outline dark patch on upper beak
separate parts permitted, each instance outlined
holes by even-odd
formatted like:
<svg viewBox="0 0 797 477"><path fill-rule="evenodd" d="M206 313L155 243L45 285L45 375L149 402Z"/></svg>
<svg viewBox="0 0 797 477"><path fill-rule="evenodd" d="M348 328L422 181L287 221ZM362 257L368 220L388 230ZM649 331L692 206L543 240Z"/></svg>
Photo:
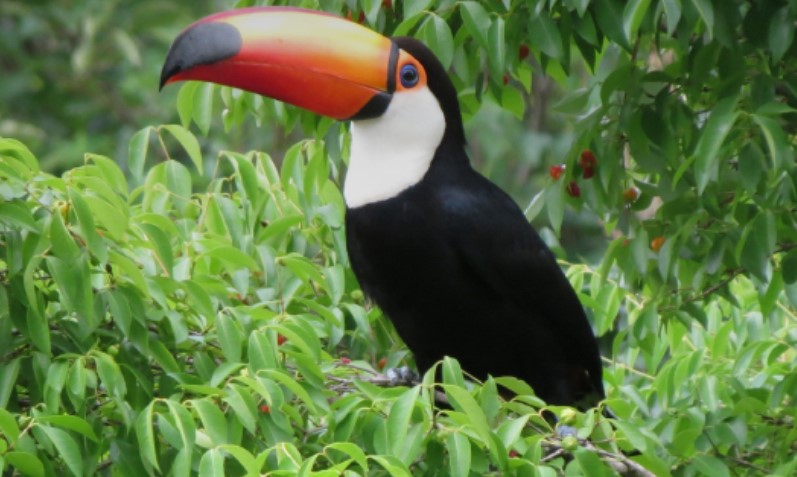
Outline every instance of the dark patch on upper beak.
<svg viewBox="0 0 797 477"><path fill-rule="evenodd" d="M236 55L240 51L242 44L241 33L233 26L226 23L209 22L195 25L184 31L176 38L169 51L162 70L160 82L160 90L174 76L184 71L199 65L212 64L229 58Z"/></svg>

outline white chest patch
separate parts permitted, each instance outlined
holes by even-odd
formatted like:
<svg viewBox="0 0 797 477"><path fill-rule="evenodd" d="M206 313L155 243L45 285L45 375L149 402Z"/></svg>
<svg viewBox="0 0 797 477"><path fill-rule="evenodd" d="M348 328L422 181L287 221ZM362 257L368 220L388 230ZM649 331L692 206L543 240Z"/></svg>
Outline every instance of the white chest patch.
<svg viewBox="0 0 797 477"><path fill-rule="evenodd" d="M353 208L391 198L420 181L428 170L436 150L442 139L446 127L445 118L437 100L426 86L416 91L405 91L394 95L385 113L377 118L352 122L351 129L352 139L350 160L344 187L344 198L348 207Z"/></svg>

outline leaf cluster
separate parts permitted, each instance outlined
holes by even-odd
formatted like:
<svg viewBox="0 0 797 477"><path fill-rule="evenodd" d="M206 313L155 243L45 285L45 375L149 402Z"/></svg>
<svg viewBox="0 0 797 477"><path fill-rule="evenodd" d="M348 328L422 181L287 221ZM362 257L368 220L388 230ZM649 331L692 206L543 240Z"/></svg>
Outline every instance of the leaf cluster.
<svg viewBox="0 0 797 477"><path fill-rule="evenodd" d="M793 475L797 469L797 372L797 256L794 218L797 75L794 35L797 7L793 2L685 0L511 0L484 2L438 0L291 2L348 16L377 30L420 37L450 66L466 118L477 124L490 107L531 125L540 109L554 122L570 122L571 132L536 157L537 165L565 165L562 175L537 181L540 192L528 202L527 215L546 225L545 238L564 232L565 213L580 213L601 226L609 246L598 264L563 264L604 345L609 406L619 417L610 424L600 413L548 408L576 431L569 437L542 418L541 404L524 384L503 376L469 385L453 359L438 364L443 382L435 387L430 373L414 388L384 388L382 368L412 362L387 320L364 300L346 259L340 182L348 151L347 128L284 105L226 88L189 83L177 95L181 125L150 126L134 133L128 147L127 174L109 157L86 153L83 164L55 177L40 170L40 161L18 140L0 140L0 468L23 475L606 475L635 472L663 475ZM188 129L193 125L212 139L219 105L225 130L235 131L254 118L306 137L275 159L262 152L208 154L208 144ZM483 141L473 148L489 171L498 148ZM588 178L580 158L587 149L598 159L594 175ZM530 145L545 135L515 131L508 135ZM550 109L529 102L542 98L558 100ZM515 399L502 399L499 385L516 391ZM433 405L441 392L449 407ZM551 96L534 96L548 84Z"/></svg>

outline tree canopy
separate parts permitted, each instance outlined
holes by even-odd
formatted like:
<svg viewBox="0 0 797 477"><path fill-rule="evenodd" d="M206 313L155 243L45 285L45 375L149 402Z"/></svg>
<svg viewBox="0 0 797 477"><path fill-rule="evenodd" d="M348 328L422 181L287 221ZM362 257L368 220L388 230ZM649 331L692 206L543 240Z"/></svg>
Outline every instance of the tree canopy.
<svg viewBox="0 0 797 477"><path fill-rule="evenodd" d="M797 172L794 161L797 144L797 2L769 0L498 0L486 2L445 0L353 0L174 4L79 1L68 5L4 0L0 5L0 325L0 470L5 475L325 475L642 475L794 475L797 471ZM190 22L217 9L268 3L301 6L343 15L388 35L413 35L426 43L448 68L459 93L474 165L513 194L559 257L602 343L607 399L617 419L565 408L548 408L577 433L563 437L542 415L544 405L522 381L498 376L474 385L451 358L438 364L444 382L435 388L431 372L415 387L384 387L383 369L413 362L387 319L366 301L347 263L340 187L348 158L349 126L238 90L193 82L157 93L157 76L169 42ZM451 408L434 407L434 391L443 392ZM501 398L500 385L518 392L511 401Z"/></svg>

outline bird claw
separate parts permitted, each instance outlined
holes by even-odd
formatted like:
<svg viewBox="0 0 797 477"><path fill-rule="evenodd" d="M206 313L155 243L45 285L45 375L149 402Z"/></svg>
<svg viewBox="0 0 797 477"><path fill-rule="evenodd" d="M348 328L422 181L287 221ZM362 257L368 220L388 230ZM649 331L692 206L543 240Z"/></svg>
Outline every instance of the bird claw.
<svg viewBox="0 0 797 477"><path fill-rule="evenodd" d="M403 366L399 368L391 368L387 370L385 374L392 386L398 386L405 385L410 386L419 380L418 375L407 366Z"/></svg>
<svg viewBox="0 0 797 477"><path fill-rule="evenodd" d="M570 436L576 436L578 430L574 427L560 424L556 428L556 432L558 436L562 438Z"/></svg>

